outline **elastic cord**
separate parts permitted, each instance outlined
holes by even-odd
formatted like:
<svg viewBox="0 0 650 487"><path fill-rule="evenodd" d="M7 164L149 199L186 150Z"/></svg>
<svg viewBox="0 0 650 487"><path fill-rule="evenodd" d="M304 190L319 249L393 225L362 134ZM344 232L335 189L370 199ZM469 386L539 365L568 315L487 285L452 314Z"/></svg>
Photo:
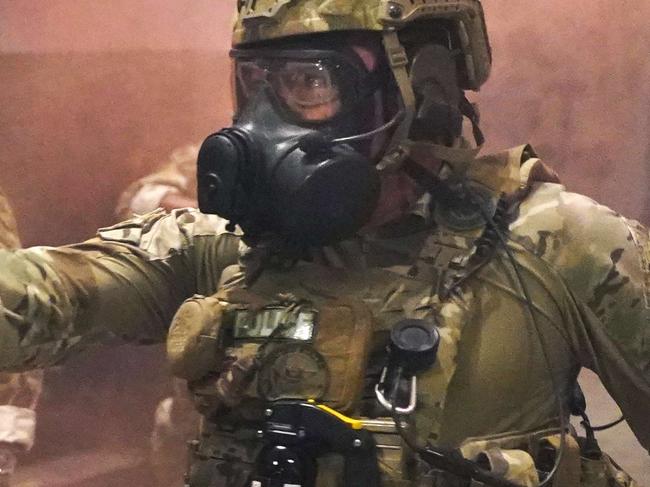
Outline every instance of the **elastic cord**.
<svg viewBox="0 0 650 487"><path fill-rule="evenodd" d="M376 135L393 127L403 119L404 115L404 111L400 110L393 118L384 124L368 132L356 135L345 137L343 137L331 140L331 144L339 144L352 142L371 138Z"/></svg>
<svg viewBox="0 0 650 487"><path fill-rule="evenodd" d="M623 422L625 419L624 415L621 415L618 419L608 423L602 425L596 426L591 426L592 431L603 431L613 427Z"/></svg>

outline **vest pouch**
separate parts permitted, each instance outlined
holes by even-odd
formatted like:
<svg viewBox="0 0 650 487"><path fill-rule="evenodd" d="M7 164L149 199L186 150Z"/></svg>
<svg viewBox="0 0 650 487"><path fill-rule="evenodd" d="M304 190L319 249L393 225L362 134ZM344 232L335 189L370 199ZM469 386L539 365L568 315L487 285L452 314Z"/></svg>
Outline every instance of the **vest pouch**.
<svg viewBox="0 0 650 487"><path fill-rule="evenodd" d="M198 294L185 301L176 312L169 330L166 344L167 358L173 375L186 380L196 380L217 369L223 362L225 357L223 347L219 345L219 340L224 309L220 300L215 296L204 297Z"/></svg>
<svg viewBox="0 0 650 487"><path fill-rule="evenodd" d="M572 434L565 434L565 445L562 459L553 478L552 487L570 487L582 485L580 478L580 447L578 442ZM553 466L561 444L561 437L560 433L541 437L536 446L536 463L541 466L544 471L550 470Z"/></svg>
<svg viewBox="0 0 650 487"><path fill-rule="evenodd" d="M271 401L292 399L299 400L313 399L342 412L352 413L360 399L365 367L367 363L373 328L372 314L365 304L359 300L347 299L299 299L291 295L282 296L259 307L260 299L248 291L236 293L224 298L228 302L223 318L222 340L226 348L226 355L238 358L252 354L257 356L260 366L253 382L246 392L247 397Z"/></svg>
<svg viewBox="0 0 650 487"><path fill-rule="evenodd" d="M582 438L575 439L572 435L567 435L567 449L556 478L552 485L556 487L571 487L575 486L586 487L638 487L637 483L606 453L602 453L600 458L588 458L580 454L580 442ZM542 438L540 448L549 447L556 451L559 447L559 434Z"/></svg>
<svg viewBox="0 0 650 487"><path fill-rule="evenodd" d="M601 458L595 459L581 457L581 487L638 487L638 483L631 478L609 455L603 453Z"/></svg>
<svg viewBox="0 0 650 487"><path fill-rule="evenodd" d="M462 444L460 449L465 458L479 462L483 466L507 479L525 486L535 487L553 466L560 443L560 434L556 434L552 428L531 433L514 434L505 436L469 439ZM567 434L565 438L566 443L561 461L550 485L554 487L577 487L581 485L580 480L580 447L573 435ZM545 474L538 475L539 471Z"/></svg>

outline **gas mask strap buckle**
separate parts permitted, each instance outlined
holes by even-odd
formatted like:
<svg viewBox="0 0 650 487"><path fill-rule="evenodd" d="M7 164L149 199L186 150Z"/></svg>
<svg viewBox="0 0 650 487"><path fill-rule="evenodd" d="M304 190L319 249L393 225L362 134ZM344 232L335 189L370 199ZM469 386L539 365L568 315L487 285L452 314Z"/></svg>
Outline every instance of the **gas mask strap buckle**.
<svg viewBox="0 0 650 487"><path fill-rule="evenodd" d="M466 147L451 147L426 141L414 141L407 139L403 144L410 157L414 162L430 160L432 157L446 162L450 167L454 174L461 176L466 174L472 164L476 159L481 147L468 148Z"/></svg>
<svg viewBox="0 0 650 487"><path fill-rule="evenodd" d="M392 72L400 92L402 100L404 115L401 122L397 127L388 146L388 154L398 150L401 144L408 136L415 114L415 107L416 103L415 96L410 80L407 68L408 60L405 50L399 40L397 32L392 28L384 30L382 35L384 47L389 63Z"/></svg>

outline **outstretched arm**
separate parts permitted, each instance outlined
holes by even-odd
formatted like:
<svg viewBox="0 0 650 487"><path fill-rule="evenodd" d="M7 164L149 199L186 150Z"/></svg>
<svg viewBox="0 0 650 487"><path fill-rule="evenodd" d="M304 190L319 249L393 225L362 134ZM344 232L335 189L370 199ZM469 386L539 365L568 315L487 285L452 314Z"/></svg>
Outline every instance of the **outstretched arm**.
<svg viewBox="0 0 650 487"><path fill-rule="evenodd" d="M222 220L195 211L177 210L166 216L163 212L155 212L100 231L98 237L82 244L59 248L39 247L25 250L0 252L0 368L17 370L46 366L57 362L88 344L111 337L146 343L163 340L171 318L182 301L196 292L209 293L215 290L221 270L237 260L238 237L225 231Z"/></svg>

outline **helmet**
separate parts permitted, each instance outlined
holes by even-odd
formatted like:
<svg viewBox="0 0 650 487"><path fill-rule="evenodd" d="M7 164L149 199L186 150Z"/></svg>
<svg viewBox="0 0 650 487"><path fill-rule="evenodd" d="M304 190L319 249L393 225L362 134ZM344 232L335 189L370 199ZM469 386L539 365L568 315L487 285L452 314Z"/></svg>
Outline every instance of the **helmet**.
<svg viewBox="0 0 650 487"><path fill-rule="evenodd" d="M477 116L462 90L478 90L490 73L491 57L480 0L239 0L233 35L233 84L236 106L234 125L207 138L199 154L199 202L202 212L216 213L240 225L251 242L278 231L283 238L303 244L319 245L350 236L368 221L381 191L381 174L416 164L426 165L432 158L449 163L449 167L463 169L476 152L462 137L463 116L467 116L474 126L477 145L482 143ZM360 54L367 46L374 55L381 48L385 55L374 59L379 62L370 69ZM413 172L411 179L427 180Z"/></svg>
<svg viewBox="0 0 650 487"><path fill-rule="evenodd" d="M485 25L483 10L479 0L238 0L238 11L233 34L233 47L241 47L250 43L284 38L297 35L356 30L375 31L380 33L397 32L416 23L431 21L444 21L450 26L458 49L462 52L463 62L459 63L458 83L461 89L478 90L488 77L491 65L491 53ZM400 45L385 42L386 53L391 63L400 62Z"/></svg>

